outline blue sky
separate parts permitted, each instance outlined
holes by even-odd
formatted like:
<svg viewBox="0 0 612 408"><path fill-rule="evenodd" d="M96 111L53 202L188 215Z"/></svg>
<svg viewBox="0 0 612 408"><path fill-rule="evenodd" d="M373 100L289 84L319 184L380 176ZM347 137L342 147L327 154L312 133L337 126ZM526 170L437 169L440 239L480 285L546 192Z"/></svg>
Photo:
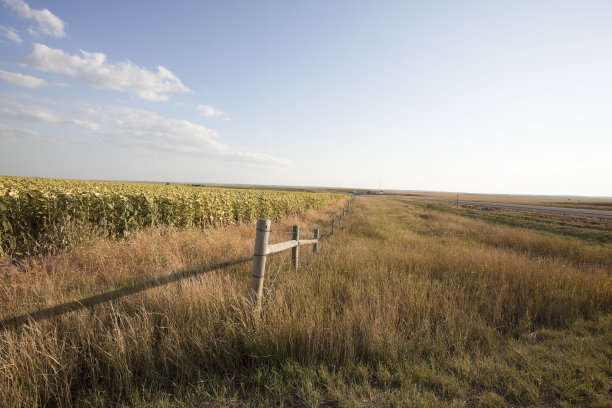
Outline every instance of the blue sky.
<svg viewBox="0 0 612 408"><path fill-rule="evenodd" d="M246 2L44 1L0 0L0 174L68 178L366 187L377 187L381 176L384 188L492 193L612 195L612 1L372 1Z"/></svg>

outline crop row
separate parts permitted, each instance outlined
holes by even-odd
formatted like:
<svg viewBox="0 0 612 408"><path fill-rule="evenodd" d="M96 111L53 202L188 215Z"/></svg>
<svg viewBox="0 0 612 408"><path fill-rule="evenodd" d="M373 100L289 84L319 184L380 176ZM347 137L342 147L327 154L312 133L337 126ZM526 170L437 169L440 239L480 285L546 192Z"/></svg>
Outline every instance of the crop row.
<svg viewBox="0 0 612 408"><path fill-rule="evenodd" d="M252 221L259 217L277 219L290 215L298 215L309 209L315 209L344 198L344 195L318 193L215 188L175 185L99 182L12 177L0 176L0 254L17 254L30 247L43 235L55 226L68 222L87 223L95 225L110 236L124 236L133 231L153 226L165 225L187 227L202 227L208 225L234 223L244 221Z"/></svg>

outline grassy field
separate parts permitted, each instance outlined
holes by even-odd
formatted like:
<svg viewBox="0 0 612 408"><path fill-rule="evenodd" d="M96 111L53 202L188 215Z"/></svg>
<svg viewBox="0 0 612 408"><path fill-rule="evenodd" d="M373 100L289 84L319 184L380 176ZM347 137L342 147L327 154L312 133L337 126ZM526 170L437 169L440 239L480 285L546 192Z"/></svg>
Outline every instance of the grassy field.
<svg viewBox="0 0 612 408"><path fill-rule="evenodd" d="M316 256L304 249L299 272L287 268L285 254L271 258L261 319L252 317L246 298L251 265L245 264L151 290L90 309L0 332L0 406L321 406L612 406L612 246L609 222L594 226L589 219L575 219L568 226L564 217L542 216L528 220L525 215L501 211L475 213L389 198L358 198L334 235L325 237ZM72 251L4 264L0 286L1 319L177 271L202 268L211 263L251 255L254 235L253 225L231 225L205 230L162 228L143 230L121 241L98 238ZM340 203L274 224L271 242L284 241L292 223L299 223L303 231L326 227L341 207Z"/></svg>
<svg viewBox="0 0 612 408"><path fill-rule="evenodd" d="M469 201L512 204L533 205L557 207L586 209L603 210L612 210L612 198L608 197L586 197L570 196L566 197L560 196L511 195L463 193L459 193L459 201ZM454 201L457 199L457 193L445 192L421 192L417 191L408 193L400 191L389 191L388 193L392 195L411 197L416 197L422 199L434 199Z"/></svg>
<svg viewBox="0 0 612 408"><path fill-rule="evenodd" d="M593 243L612 243L612 228L610 220L575 216L553 216L546 214L532 212L505 210L494 210L461 206L457 208L451 204L433 202L411 201L412 206L425 210L432 210L485 221L494 224L525 228L552 233L557 235L580 238ZM531 244L529 242L525 242L526 247Z"/></svg>

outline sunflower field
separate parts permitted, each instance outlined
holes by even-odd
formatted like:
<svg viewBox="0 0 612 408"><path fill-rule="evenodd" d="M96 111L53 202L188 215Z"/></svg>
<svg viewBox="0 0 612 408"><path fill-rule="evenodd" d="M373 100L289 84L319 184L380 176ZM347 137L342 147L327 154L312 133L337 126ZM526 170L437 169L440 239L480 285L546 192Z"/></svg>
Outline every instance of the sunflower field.
<svg viewBox="0 0 612 408"><path fill-rule="evenodd" d="M315 209L346 198L346 195L338 194L284 191L235 189L156 184L84 181L0 176L0 255L19 255L27 248L32 248L41 235L68 222L94 225L110 236L127 236L130 232L149 227L163 225L194 228L214 225L253 221L259 218L279 219L288 215L298 215L309 209Z"/></svg>

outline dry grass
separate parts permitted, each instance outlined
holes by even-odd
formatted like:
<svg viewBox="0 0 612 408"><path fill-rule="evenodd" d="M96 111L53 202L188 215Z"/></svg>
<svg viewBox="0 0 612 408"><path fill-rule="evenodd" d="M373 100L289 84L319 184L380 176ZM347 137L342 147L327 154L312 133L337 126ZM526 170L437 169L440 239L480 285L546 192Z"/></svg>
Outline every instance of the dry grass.
<svg viewBox="0 0 612 408"><path fill-rule="evenodd" d="M559 196L514 195L465 193L459 193L459 201L474 201L515 204L535 205L577 208L584 208L602 210L612 210L612 198L606 197L607 198L585 197L579 198L573 197L564 199ZM457 197L457 192L412 192L406 195L409 197L417 196L420 198L428 198L455 201ZM402 195L399 191L395 194Z"/></svg>
<svg viewBox="0 0 612 408"><path fill-rule="evenodd" d="M612 376L612 277L607 246L530 230L501 226L378 198L360 198L336 235L326 238L315 257L305 248L300 271L285 269L275 273L284 255L275 256L270 263L262 319L254 319L245 300L250 265L239 266L159 288L113 302L0 334L0 406L107 406L114 404L142 406L249 405L408 406L603 405L612 403L609 392ZM0 285L6 315L86 295L100 288L111 288L149 276L250 254L252 250L253 226L236 226L207 231L151 230L123 242L100 241L61 256L42 258L3 268L6 277ZM286 220L280 231L297 221L305 229L328 224L333 208L326 213L310 214L300 220ZM279 231L273 241L286 240Z"/></svg>

